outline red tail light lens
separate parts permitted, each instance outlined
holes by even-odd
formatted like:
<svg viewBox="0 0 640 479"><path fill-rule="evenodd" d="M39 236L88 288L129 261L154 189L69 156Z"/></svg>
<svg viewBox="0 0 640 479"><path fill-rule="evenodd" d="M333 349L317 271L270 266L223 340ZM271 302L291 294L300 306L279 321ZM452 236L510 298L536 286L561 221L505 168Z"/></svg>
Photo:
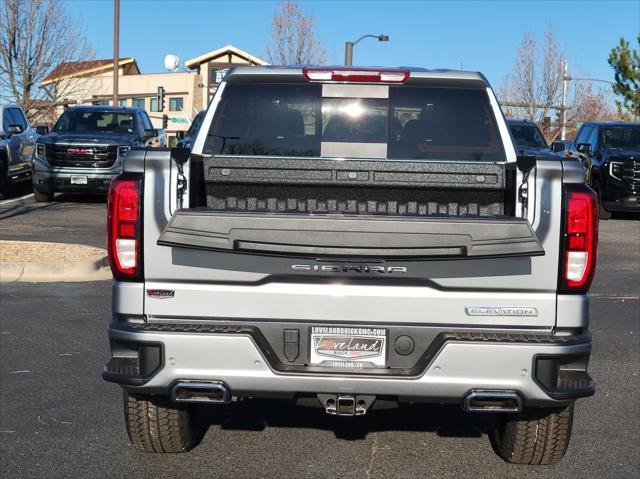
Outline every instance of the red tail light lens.
<svg viewBox="0 0 640 479"><path fill-rule="evenodd" d="M107 231L108 257L114 279L119 280L142 280L142 267L141 246L142 237L141 218L142 178L139 174L123 173L112 180L108 197L108 208Z"/></svg>
<svg viewBox="0 0 640 479"><path fill-rule="evenodd" d="M310 81L330 81L345 82L368 83L404 83L409 75L409 71L403 70L379 70L341 69L303 68L303 75Z"/></svg>
<svg viewBox="0 0 640 479"><path fill-rule="evenodd" d="M563 253L563 259L560 289L564 292L577 293L584 293L589 289L594 275L597 257L598 215L598 203L597 196L593 190L584 185L570 185L565 188L565 207Z"/></svg>

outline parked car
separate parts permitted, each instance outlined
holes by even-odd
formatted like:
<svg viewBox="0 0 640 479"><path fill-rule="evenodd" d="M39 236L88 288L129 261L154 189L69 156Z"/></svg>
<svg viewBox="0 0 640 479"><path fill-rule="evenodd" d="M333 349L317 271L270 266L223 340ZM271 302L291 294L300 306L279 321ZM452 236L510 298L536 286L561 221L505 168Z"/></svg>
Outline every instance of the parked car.
<svg viewBox="0 0 640 479"><path fill-rule="evenodd" d="M536 124L531 121L523 119L507 119L506 122L515 141L517 150L520 154L524 154L532 156L548 156L556 158L558 156L548 145L543 135Z"/></svg>
<svg viewBox="0 0 640 479"><path fill-rule="evenodd" d="M494 93L482 74L447 70L241 67L229 70L217 91L191 149L131 150L123 164L123 173L112 181L108 204L108 249L113 278L112 318L108 326L111 356L102 377L124 387L125 422L132 444L142 452L184 452L195 446L203 434L198 415L202 404L219 407L244 398L312 399L331 416L361 416L380 403L456 403L465 411L492 414L495 451L509 463L546 464L558 462L568 448L575 400L596 391L587 369L591 346L588 290L595 272L597 239L596 195L584 182L584 168L575 160L517 155Z"/></svg>
<svg viewBox="0 0 640 479"><path fill-rule="evenodd" d="M60 117L50 132L38 138L33 159L33 190L36 201L52 201L55 192L107 193L111 180L121 172L123 158L132 147L144 146L146 142L159 141L161 132L153 128L150 120L145 110L136 108L100 106L78 106L67 109Z"/></svg>
<svg viewBox="0 0 640 479"><path fill-rule="evenodd" d="M4 194L7 186L11 183L27 180L31 177L32 165L32 156L34 149L36 132L30 125L25 113L20 106L12 104L0 105L0 195Z"/></svg>
<svg viewBox="0 0 640 479"><path fill-rule="evenodd" d="M181 131L177 132L177 137L178 141L175 147L182 148L186 148L191 149L195 137L203 121L206 111L207 110L203 110L199 112L194 117L190 126L186 133Z"/></svg>
<svg viewBox="0 0 640 479"><path fill-rule="evenodd" d="M616 122L590 122L582 125L571 147L570 154L580 160L587 169L587 181L598 194L601 219L609 219L613 212L640 212L640 123Z"/></svg>

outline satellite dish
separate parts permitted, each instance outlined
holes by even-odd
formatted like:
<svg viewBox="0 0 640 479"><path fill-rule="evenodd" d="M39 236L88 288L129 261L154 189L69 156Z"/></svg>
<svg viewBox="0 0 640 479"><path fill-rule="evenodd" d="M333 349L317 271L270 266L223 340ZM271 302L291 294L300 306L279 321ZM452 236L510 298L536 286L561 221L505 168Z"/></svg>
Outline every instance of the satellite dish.
<svg viewBox="0 0 640 479"><path fill-rule="evenodd" d="M165 56L164 63L165 69L169 71L176 71L179 65L180 61L178 56L171 54L169 54Z"/></svg>

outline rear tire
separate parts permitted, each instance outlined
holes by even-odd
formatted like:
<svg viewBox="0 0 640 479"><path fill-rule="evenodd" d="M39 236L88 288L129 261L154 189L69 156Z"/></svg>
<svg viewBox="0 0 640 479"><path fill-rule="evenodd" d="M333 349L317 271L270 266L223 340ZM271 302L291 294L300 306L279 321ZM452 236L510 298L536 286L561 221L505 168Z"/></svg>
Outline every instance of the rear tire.
<svg viewBox="0 0 640 479"><path fill-rule="evenodd" d="M173 403L164 397L134 395L124 392L124 413L127 430L131 442L139 451L147 453L180 453L187 452L198 444L204 435L202 430L196 422L196 415L193 406Z"/></svg>
<svg viewBox="0 0 640 479"><path fill-rule="evenodd" d="M594 185L592 188L594 189L598 198L599 219L604 220L608 220L612 217L612 213L607 210L606 209L603 205L602 203L602 199L600 189L599 187Z"/></svg>
<svg viewBox="0 0 640 479"><path fill-rule="evenodd" d="M509 463L531 465L548 465L558 463L564 456L570 441L573 419L574 409L573 403L563 408L553 408L529 409L517 415L502 420L497 424L492 442L495 452Z"/></svg>
<svg viewBox="0 0 640 479"><path fill-rule="evenodd" d="M38 190L34 185L33 190L34 197L37 203L38 202L50 202L52 201L54 197L54 193L49 193Z"/></svg>
<svg viewBox="0 0 640 479"><path fill-rule="evenodd" d="M599 204L599 219L604 220L608 220L612 217L613 213L607 210L606 210L604 206L601 204Z"/></svg>

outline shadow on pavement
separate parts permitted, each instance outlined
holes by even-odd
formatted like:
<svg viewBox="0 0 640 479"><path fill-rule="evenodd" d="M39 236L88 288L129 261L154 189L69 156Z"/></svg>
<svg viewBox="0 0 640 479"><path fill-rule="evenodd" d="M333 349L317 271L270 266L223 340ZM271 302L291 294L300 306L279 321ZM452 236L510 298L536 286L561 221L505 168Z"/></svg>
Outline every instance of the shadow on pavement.
<svg viewBox="0 0 640 479"><path fill-rule="evenodd" d="M58 193L54 198L55 202L62 203L77 203L100 204L105 204L107 200L107 194L85 194L63 193Z"/></svg>
<svg viewBox="0 0 640 479"><path fill-rule="evenodd" d="M612 217L611 219L618 220L640 220L640 213L620 212L615 212Z"/></svg>
<svg viewBox="0 0 640 479"><path fill-rule="evenodd" d="M31 181L22 181L17 183L11 184L5 186L5 190L0 193L0 200L10 200L21 197L32 192L32 188Z"/></svg>
<svg viewBox="0 0 640 479"><path fill-rule="evenodd" d="M0 210L0 220L7 219L23 215L35 210L50 208L58 204L57 202L53 202L49 203L19 203L13 204L7 207Z"/></svg>
<svg viewBox="0 0 640 479"><path fill-rule="evenodd" d="M319 407L309 407L297 405L292 401L257 399L251 399L225 406L203 406L199 411L201 420L207 427L219 426L223 429L257 431L261 431L269 427L306 428L333 431L337 439L362 440L370 433L392 430L397 431L410 431L433 432L445 437L479 437L483 435L490 435L493 423L491 414L472 414L463 412L459 406L421 405L409 405L398 408L378 409L370 410L365 417L337 417L328 415Z"/></svg>

